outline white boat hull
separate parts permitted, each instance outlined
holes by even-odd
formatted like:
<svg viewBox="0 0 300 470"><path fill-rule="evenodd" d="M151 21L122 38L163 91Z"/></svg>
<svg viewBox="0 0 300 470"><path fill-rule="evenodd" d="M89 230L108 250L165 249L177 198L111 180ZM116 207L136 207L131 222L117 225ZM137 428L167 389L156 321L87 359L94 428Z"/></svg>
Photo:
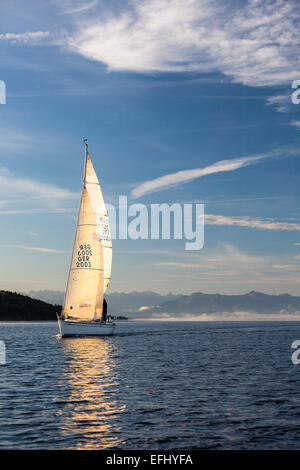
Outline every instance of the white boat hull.
<svg viewBox="0 0 300 470"><path fill-rule="evenodd" d="M58 323L61 337L84 336L103 336L112 335L115 329L115 324L111 323L99 323L97 322L93 323L74 321L63 320L60 318L58 318Z"/></svg>

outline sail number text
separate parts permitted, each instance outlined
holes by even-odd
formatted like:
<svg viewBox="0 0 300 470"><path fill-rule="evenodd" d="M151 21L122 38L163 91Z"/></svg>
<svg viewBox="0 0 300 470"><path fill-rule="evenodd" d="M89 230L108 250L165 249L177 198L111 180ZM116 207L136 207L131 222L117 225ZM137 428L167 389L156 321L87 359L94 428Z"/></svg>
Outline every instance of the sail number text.
<svg viewBox="0 0 300 470"><path fill-rule="evenodd" d="M92 250L90 244L80 244L77 253L76 267L79 268L91 268L91 264Z"/></svg>

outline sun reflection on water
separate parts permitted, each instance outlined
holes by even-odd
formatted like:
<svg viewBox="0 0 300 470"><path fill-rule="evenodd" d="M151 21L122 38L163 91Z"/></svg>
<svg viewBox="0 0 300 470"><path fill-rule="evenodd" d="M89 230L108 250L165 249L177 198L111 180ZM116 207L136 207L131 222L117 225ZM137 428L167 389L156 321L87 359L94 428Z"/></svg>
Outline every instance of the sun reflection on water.
<svg viewBox="0 0 300 470"><path fill-rule="evenodd" d="M62 379L62 385L68 393L68 398L64 407L59 413L60 422L63 423L60 430L62 437L69 439L73 444L69 448L85 449L106 448L118 447L122 442L118 420L119 415L125 411L126 407L118 400L117 395L119 384L117 369L115 346L105 339L101 338L90 338L69 338L61 341L61 350L65 363L65 367Z"/></svg>

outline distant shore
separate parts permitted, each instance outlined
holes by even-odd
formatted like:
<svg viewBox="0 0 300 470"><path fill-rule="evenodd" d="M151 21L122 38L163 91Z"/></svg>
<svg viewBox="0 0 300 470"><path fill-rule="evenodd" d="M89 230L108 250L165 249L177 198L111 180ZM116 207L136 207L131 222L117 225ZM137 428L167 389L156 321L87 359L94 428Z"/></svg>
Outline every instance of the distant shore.
<svg viewBox="0 0 300 470"><path fill-rule="evenodd" d="M56 321L56 312L61 312L61 306L57 305L52 305L37 299L32 299L31 297L13 292L5 291L1 290L0 293L0 321L10 322L19 321Z"/></svg>
<svg viewBox="0 0 300 470"><path fill-rule="evenodd" d="M36 299L35 299L23 294L1 290L0 293L0 322L47 322L56 321L56 314L61 312L63 306L59 305L55 305ZM121 315L117 316L109 316L116 321L127 321L128 317Z"/></svg>

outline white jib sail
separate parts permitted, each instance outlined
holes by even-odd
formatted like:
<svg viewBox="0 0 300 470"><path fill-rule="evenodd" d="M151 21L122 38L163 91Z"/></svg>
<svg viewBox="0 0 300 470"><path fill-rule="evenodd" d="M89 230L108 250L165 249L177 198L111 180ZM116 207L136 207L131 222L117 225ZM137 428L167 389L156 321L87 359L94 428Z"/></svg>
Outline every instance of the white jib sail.
<svg viewBox="0 0 300 470"><path fill-rule="evenodd" d="M97 223L97 232L98 238L102 245L103 257L104 285L103 293L105 293L111 278L112 256L112 244L109 221L101 189L92 161L88 152L87 151L86 168L86 186Z"/></svg>
<svg viewBox="0 0 300 470"><path fill-rule="evenodd" d="M81 201L76 234L65 300L64 311L65 317L71 317L80 320L93 320L101 317L103 306L103 295L109 283L111 274L112 248L108 218L100 186L92 163L89 154L86 152L86 162L84 184Z"/></svg>

